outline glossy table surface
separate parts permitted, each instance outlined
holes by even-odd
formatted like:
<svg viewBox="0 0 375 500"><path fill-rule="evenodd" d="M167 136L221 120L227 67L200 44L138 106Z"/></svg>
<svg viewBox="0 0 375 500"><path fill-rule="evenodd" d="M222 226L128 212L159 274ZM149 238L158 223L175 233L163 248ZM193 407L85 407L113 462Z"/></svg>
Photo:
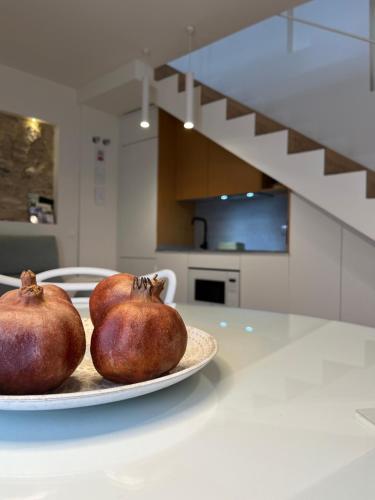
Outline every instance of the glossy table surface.
<svg viewBox="0 0 375 500"><path fill-rule="evenodd" d="M219 354L203 371L174 386L146 396L113 404L72 410L41 412L0 412L0 499L14 500L71 499L136 499L295 500L366 500L375 498L375 428L355 416L355 409L375 406L375 331L371 328L313 318L237 309L180 305L179 309L186 322L211 333L219 340Z"/></svg>

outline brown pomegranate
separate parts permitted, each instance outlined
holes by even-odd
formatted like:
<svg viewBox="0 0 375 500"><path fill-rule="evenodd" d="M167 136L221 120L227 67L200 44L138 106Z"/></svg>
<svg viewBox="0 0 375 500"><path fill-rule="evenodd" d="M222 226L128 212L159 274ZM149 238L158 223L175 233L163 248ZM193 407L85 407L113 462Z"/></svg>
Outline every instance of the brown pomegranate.
<svg viewBox="0 0 375 500"><path fill-rule="evenodd" d="M21 275L22 287L11 295L5 294L0 300L0 394L37 394L46 392L57 387L72 374L79 364L84 356L86 343L84 330L80 316L69 300L54 289L52 294L50 286L42 287L36 284L30 284L31 274L28 272Z"/></svg>
<svg viewBox="0 0 375 500"><path fill-rule="evenodd" d="M94 326L98 325L102 320L108 311L115 305L126 300L130 297L134 276L126 273L122 273L111 276L100 281L91 294L89 301L90 316Z"/></svg>
<svg viewBox="0 0 375 500"><path fill-rule="evenodd" d="M62 299L67 301L71 303L71 300L67 292L61 288L55 285L51 284L43 284L44 296L50 298L54 297ZM30 270L22 272L20 278L21 278L22 286L27 286L36 285L36 275ZM19 291L17 290L12 290L5 293L0 297L0 301L6 301L8 302L17 299Z"/></svg>
<svg viewBox="0 0 375 500"><path fill-rule="evenodd" d="M124 383L134 383L148 380L159 376L171 370L178 364L186 349L187 341L187 332L183 320L176 310L160 302L159 296L162 290L164 282L156 279L152 280L145 278L134 278L130 298L123 303L116 305L109 310L100 324L94 328L91 343L91 354L96 369L104 377L115 382Z"/></svg>
<svg viewBox="0 0 375 500"><path fill-rule="evenodd" d="M98 283L91 295L89 301L90 314L93 325L95 326L99 325L107 313L113 306L124 302L130 298L131 293L135 276L127 273L120 273L106 278ZM158 302L162 302L155 290L152 298ZM163 282L160 282L163 289ZM153 286L158 286L155 282ZM157 278L156 274L153 280ZM161 294L162 289L160 291Z"/></svg>

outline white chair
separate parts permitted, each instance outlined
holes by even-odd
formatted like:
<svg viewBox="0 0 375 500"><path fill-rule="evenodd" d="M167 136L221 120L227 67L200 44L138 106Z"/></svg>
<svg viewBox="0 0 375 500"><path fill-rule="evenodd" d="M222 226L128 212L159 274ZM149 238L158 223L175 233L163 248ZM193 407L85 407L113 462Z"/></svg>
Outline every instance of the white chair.
<svg viewBox="0 0 375 500"><path fill-rule="evenodd" d="M108 277L120 273L117 271L101 268L87 267L67 267L65 268L58 268L42 272L36 275L37 282L41 284L52 278L76 275ZM176 290L177 282L175 273L171 270L165 269L143 276L151 278L157 274L159 278L165 278L167 281L167 285L165 299L165 304L173 305ZM67 292L88 291L92 291L96 286L98 282L54 282L48 281L49 284L54 284L62 288ZM72 300L75 305L87 305L89 298L87 297L73 297Z"/></svg>
<svg viewBox="0 0 375 500"><path fill-rule="evenodd" d="M21 285L21 280L18 278L16 278L0 274L0 284L13 287L15 288L19 288Z"/></svg>

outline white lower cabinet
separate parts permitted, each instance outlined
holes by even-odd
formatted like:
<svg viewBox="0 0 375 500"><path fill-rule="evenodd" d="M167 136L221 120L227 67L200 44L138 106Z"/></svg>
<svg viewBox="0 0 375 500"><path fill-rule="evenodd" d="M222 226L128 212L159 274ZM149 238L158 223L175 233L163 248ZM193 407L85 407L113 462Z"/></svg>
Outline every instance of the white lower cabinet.
<svg viewBox="0 0 375 500"><path fill-rule="evenodd" d="M138 143L132 144L122 148L119 176L118 209L118 253L120 257L136 257L149 258L153 256L156 244L156 218L157 196L157 139L149 139Z"/></svg>
<svg viewBox="0 0 375 500"><path fill-rule="evenodd" d="M341 262L341 225L329 215L296 195L292 195L290 211L290 313L320 317L325 319L340 320L340 284Z"/></svg>
<svg viewBox="0 0 375 500"><path fill-rule="evenodd" d="M199 252L195 253L188 253L188 266L195 268L217 269L224 270L240 270L240 254L234 254L230 253L226 254L222 253L208 253Z"/></svg>
<svg viewBox="0 0 375 500"><path fill-rule="evenodd" d="M242 254L240 258L240 307L251 309L266 310L276 312L289 312L289 257L286 253L281 255L275 254L252 254L250 255Z"/></svg>
<svg viewBox="0 0 375 500"><path fill-rule="evenodd" d="M177 280L177 288L176 292L175 301L179 303L186 303L188 295L188 254L180 252L166 252L156 252L156 266L158 270L165 269L169 269L173 270L176 274Z"/></svg>
<svg viewBox="0 0 375 500"><path fill-rule="evenodd" d="M156 258L142 258L124 257L120 257L119 262L119 271L122 272L132 274L138 276L151 273L155 271L157 267L156 266Z"/></svg>
<svg viewBox="0 0 375 500"><path fill-rule="evenodd" d="M344 229L343 234L342 268L341 291L341 320L375 327L375 243L360 237L352 231Z"/></svg>

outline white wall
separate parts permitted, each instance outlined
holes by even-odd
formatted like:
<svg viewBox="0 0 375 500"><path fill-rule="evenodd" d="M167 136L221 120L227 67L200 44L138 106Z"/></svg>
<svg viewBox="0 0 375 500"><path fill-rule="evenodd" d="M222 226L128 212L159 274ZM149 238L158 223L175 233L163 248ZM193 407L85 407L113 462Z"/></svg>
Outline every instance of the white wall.
<svg viewBox="0 0 375 500"><path fill-rule="evenodd" d="M82 105L81 157L80 204L79 251L79 266L93 266L117 269L117 193L119 149L119 119L115 116ZM95 194L95 163L96 152L98 147L103 150L105 175L103 183L99 185L103 198L99 193ZM92 140L93 136L101 137L100 146L95 145ZM111 143L106 146L102 144L102 139L110 139Z"/></svg>
<svg viewBox="0 0 375 500"><path fill-rule="evenodd" d="M83 187L80 208L79 203L80 169L82 164L84 168L82 182L89 182L90 155L88 141L92 133L113 138L113 150L117 149L115 118L104 113L92 112L87 108L81 108L77 103L75 90L5 66L0 66L0 80L1 84L0 101L0 110L38 118L56 125L58 140L56 164L57 168L55 188L57 225L37 225L26 223L0 221L0 234L25 235L51 234L56 236L59 250L60 264L66 266L81 264L104 265L115 267L116 262L115 253L116 243L114 238L116 223L116 211L114 207L114 198L100 213L96 210L94 219L93 215L92 197L89 192L90 188ZM115 176L116 159L114 155L109 166ZM92 236L96 234L95 220L100 221L97 226L98 236L96 240ZM111 196L116 196L112 186L108 192ZM84 244L86 237L90 239L90 245ZM79 238L80 227L83 231L83 238ZM79 241L83 243L79 249ZM78 220L81 211L81 221ZM112 173L108 176L112 179Z"/></svg>
<svg viewBox="0 0 375 500"><path fill-rule="evenodd" d="M1 110L41 119L56 125L58 137L58 150L57 163L58 167L56 187L56 202L57 224L53 226L42 226L25 223L7 222L0 221L0 233L17 235L52 234L57 238L61 264L66 265L76 265L78 256L78 213L79 171L80 111L76 103L76 96L74 90L4 66L0 66L0 79L1 83L0 106Z"/></svg>

